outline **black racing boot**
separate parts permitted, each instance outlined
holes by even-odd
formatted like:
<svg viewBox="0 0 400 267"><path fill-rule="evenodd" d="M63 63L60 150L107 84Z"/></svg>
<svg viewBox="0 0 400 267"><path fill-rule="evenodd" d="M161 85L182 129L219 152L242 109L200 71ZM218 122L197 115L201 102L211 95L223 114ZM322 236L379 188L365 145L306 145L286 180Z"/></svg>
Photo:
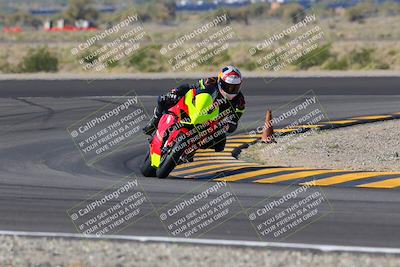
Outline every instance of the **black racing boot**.
<svg viewBox="0 0 400 267"><path fill-rule="evenodd" d="M154 113L153 116L145 127L142 129L145 134L148 135L152 135L157 128L162 115L162 113L159 107L157 107L154 109Z"/></svg>
<svg viewBox="0 0 400 267"><path fill-rule="evenodd" d="M217 137L214 144L211 148L212 148L216 151L214 152L222 152L225 148L226 142L226 138L225 134L218 137Z"/></svg>

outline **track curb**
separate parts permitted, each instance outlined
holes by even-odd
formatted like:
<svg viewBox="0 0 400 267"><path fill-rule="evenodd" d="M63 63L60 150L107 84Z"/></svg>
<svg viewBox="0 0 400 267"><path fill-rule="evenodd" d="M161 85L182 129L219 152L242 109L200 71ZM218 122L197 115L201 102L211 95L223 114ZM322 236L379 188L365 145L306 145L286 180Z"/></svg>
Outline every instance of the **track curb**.
<svg viewBox="0 0 400 267"><path fill-rule="evenodd" d="M228 137L227 143L234 148L227 148L222 152L211 152L208 150L199 150L195 155L195 163L179 165L178 169L171 174L178 178L201 179L219 181L249 183L278 184L291 185L296 184L301 185L306 184L318 186L352 187L363 188L374 188L389 189L400 187L400 173L390 172L339 170L335 170L316 168L305 168L301 169L292 167L278 167L268 166L256 163L251 163L237 159L242 150L260 141L262 134L250 135L239 134ZM400 119L400 112L395 113L360 116L324 122L321 122L317 125L302 125L300 134L307 132L312 128L319 130L329 130L347 127L369 123ZM280 132L280 136L286 136L299 129L290 128L283 131L277 128L276 132Z"/></svg>

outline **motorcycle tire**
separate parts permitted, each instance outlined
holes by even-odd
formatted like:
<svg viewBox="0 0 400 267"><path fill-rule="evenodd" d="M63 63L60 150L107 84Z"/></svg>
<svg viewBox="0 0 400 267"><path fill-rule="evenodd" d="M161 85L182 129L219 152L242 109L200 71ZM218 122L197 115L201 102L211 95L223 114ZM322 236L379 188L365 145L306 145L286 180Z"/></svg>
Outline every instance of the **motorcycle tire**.
<svg viewBox="0 0 400 267"><path fill-rule="evenodd" d="M156 176L159 178L164 178L168 177L168 176L176 166L181 156L184 151L184 149L173 149L178 147L182 142L177 142L179 143L175 143L172 149L172 152L167 154L165 158L161 163L159 167L156 171ZM181 138L184 140L185 142L185 138ZM179 135L177 139L179 139Z"/></svg>
<svg viewBox="0 0 400 267"><path fill-rule="evenodd" d="M150 151L150 149L148 149L147 153L140 166L140 170L143 175L143 176L148 177L156 177L156 169L151 166Z"/></svg>

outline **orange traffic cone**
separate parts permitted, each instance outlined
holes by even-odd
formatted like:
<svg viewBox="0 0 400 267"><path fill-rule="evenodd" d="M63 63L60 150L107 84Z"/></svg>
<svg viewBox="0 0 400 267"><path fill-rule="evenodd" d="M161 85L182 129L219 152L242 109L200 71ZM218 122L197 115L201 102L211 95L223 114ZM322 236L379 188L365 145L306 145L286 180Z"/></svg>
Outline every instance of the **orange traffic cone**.
<svg viewBox="0 0 400 267"><path fill-rule="evenodd" d="M264 129L263 129L261 141L264 143L276 143L275 139L274 138L274 133L272 123L272 114L271 110L267 110L265 121Z"/></svg>

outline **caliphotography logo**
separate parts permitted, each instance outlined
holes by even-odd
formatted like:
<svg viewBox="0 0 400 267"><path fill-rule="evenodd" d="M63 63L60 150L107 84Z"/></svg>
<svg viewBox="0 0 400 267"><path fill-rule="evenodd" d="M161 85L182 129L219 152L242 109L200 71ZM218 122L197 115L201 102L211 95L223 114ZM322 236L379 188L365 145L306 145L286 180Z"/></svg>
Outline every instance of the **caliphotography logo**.
<svg viewBox="0 0 400 267"><path fill-rule="evenodd" d="M31 0L0 1L0 266L120 267L131 266L305 266L354 267L399 266L400 258L400 89L400 0Z"/></svg>

